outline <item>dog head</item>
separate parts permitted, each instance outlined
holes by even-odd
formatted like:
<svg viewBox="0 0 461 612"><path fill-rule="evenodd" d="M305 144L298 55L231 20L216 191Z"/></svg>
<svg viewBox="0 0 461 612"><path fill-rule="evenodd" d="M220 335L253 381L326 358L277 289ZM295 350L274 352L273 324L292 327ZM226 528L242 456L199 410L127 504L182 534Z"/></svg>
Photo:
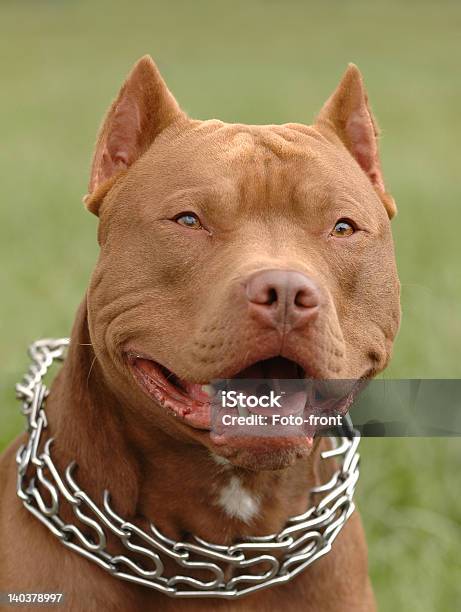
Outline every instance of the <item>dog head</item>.
<svg viewBox="0 0 461 612"><path fill-rule="evenodd" d="M333 95L327 101L313 126L294 124L261 126L190 120L179 107L149 56L138 61L106 116L97 141L86 204L99 218L100 255L88 292L88 315L91 339L105 377L131 410L153 425L202 444L239 465L263 468L281 467L308 453L312 440L219 445L210 433L208 382L214 379L237 377L270 378L359 379L372 377L387 365L399 322L399 290L390 225L396 207L384 187L377 146L377 131L359 70L351 64Z"/></svg>

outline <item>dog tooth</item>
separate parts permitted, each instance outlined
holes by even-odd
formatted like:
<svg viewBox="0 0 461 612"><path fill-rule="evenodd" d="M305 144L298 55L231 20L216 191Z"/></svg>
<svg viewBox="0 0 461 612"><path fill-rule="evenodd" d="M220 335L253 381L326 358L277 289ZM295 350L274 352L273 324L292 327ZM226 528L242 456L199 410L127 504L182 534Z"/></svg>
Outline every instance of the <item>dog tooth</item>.
<svg viewBox="0 0 461 612"><path fill-rule="evenodd" d="M212 385L208 384L204 385L201 385L201 391L211 397L214 395L214 389Z"/></svg>
<svg viewBox="0 0 461 612"><path fill-rule="evenodd" d="M249 412L247 407L244 403L239 401L237 407L239 415L239 416L243 416L245 417L250 416L250 412Z"/></svg>

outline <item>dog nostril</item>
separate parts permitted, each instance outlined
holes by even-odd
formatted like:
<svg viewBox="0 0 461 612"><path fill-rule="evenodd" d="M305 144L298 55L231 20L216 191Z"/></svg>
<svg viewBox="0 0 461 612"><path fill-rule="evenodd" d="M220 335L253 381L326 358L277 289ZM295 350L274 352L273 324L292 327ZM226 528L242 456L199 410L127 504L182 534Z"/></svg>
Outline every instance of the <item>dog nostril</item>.
<svg viewBox="0 0 461 612"><path fill-rule="evenodd" d="M269 288L268 293L267 300L266 304L271 305L277 302L278 299L277 292L275 288Z"/></svg>
<svg viewBox="0 0 461 612"><path fill-rule="evenodd" d="M277 288L269 284L265 283L249 282L246 288L247 297L250 302L264 306L270 306L278 302L279 298Z"/></svg>
<svg viewBox="0 0 461 612"><path fill-rule="evenodd" d="M318 304L318 297L315 291L303 288L296 292L294 302L295 306L302 308L315 308Z"/></svg>

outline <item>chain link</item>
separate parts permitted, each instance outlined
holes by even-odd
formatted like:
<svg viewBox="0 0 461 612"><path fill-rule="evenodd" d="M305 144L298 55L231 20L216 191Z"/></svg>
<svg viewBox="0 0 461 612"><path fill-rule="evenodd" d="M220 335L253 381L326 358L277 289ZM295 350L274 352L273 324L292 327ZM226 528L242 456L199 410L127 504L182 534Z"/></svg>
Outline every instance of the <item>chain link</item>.
<svg viewBox="0 0 461 612"><path fill-rule="evenodd" d="M353 495L359 474L358 434L333 438L333 448L322 453L322 458L335 457L343 461L329 482L311 489L311 494L323 495L319 503L302 514L290 518L281 532L265 536L251 537L229 546L215 544L193 535L193 542L179 542L166 537L152 523L148 532L119 516L111 507L109 492L104 490L102 509L79 487L73 476L75 462L71 463L61 476L52 459L51 450L53 438L46 440L41 451L42 434L47 425L45 406L48 390L42 381L55 360L63 361L69 343L68 339L43 339L28 347L32 362L22 381L16 387L18 399L22 400L22 411L27 420L28 441L17 450L17 494L27 510L45 525L64 545L118 578L154 589L169 596L186 598L199 597L238 598L261 589L288 582L316 560L329 552L336 537L354 509ZM209 574L209 580L195 578L182 571L171 577L164 576L164 562L169 559L185 570L206 570ZM64 522L59 514L60 504L65 500L70 505L77 520L75 525ZM109 533L114 535L126 550L126 554L111 555L106 548ZM225 581L230 569L233 577ZM47 490L47 502L41 491ZM88 527L93 535L88 537Z"/></svg>

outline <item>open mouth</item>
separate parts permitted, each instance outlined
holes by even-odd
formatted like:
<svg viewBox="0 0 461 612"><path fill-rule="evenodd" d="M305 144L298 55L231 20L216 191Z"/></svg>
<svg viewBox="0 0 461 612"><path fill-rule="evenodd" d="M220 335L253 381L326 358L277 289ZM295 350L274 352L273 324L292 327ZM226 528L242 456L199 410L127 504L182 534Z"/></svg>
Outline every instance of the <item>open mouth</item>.
<svg viewBox="0 0 461 612"><path fill-rule="evenodd" d="M182 379L163 366L147 358L134 354L128 354L128 360L132 373L143 390L176 417L180 417L190 426L200 429L211 429L211 404L217 392L215 384L210 381L205 384L192 383ZM279 356L259 361L233 375L230 380L237 381L266 379L271 380L304 380L306 375L305 371L297 362Z"/></svg>
<svg viewBox="0 0 461 612"><path fill-rule="evenodd" d="M192 383L181 378L160 364L137 354L128 354L128 362L135 379L146 394L156 401L171 415L194 429L210 431L211 440L217 445L230 445L236 447L259 447L297 445L312 446L314 437L323 428L309 419L327 415L336 418L345 414L363 385L364 380L321 380L309 377L301 365L282 356L278 356L259 361L225 379L209 381L205 384ZM276 390L282 402L275 407L264 404L248 406L249 398L269 397L268 393ZM224 384L228 398L228 389L243 393L243 399L230 407L221 403ZM230 427L224 427L224 415L232 417L245 417L243 425L237 422ZM267 422L247 422L246 417L270 419L273 427L267 427ZM335 424L328 423L334 428L341 425L341 421ZM291 420L302 418L302 424ZM283 423L284 417L289 419L288 425Z"/></svg>

